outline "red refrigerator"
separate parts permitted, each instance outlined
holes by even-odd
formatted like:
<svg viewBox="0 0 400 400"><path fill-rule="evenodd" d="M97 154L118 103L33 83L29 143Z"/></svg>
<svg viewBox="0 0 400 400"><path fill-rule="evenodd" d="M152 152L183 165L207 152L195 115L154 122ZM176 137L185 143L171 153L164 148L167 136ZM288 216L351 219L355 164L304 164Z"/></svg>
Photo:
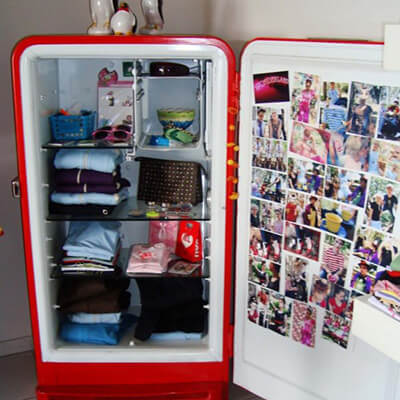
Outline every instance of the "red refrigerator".
<svg viewBox="0 0 400 400"><path fill-rule="evenodd" d="M397 230L396 209L392 208L392 230L372 230L367 219L369 198L389 181L397 194L397 176L372 170L372 147L378 143L380 162L396 140L383 123L388 104L396 99L400 78L394 73L381 69L382 44L347 43L275 39L255 39L242 50L239 75L231 48L220 39L209 37L148 37L37 36L24 39L13 49L12 64L19 179L28 285L38 381L37 399L227 399L232 357L234 382L267 399L394 399L397 391L397 367L393 362L350 334L354 298L370 291L356 280L364 258L356 247L363 236L381 232L382 240L394 240ZM115 346L71 342L60 338L60 323L64 317L59 303L61 250L72 222L118 221L121 234L121 266L125 277L127 261L123 256L133 244L148 242L150 221L199 221L203 245L201 267L184 279L201 279L204 305L202 332L194 338L136 340L132 327ZM110 211L95 215L54 212L50 205L54 190L54 158L59 151L101 152L105 149L119 152L121 173L131 181L127 198ZM171 212L139 199L139 159L147 158L166 160L193 161L202 165L202 201L183 212ZM60 110L91 110L99 127L105 124L130 123L133 127L131 140L120 143L56 138L48 118ZM153 142L163 134L158 109L181 108L194 110L190 143L169 139L168 146ZM342 169L348 170L354 190L362 191L366 179L368 191L358 196L335 197L327 189ZM141 295L135 280L144 276L130 275L131 313L140 315ZM370 281L387 266L376 260L368 264ZM186 72L166 73L165 63L181 64ZM366 114L360 115L365 102L370 107L368 127L364 128ZM327 256L337 243L337 256ZM395 161L385 164L386 171L396 165ZM165 66L154 72L154 62ZM355 156L365 150L363 161ZM176 279L167 273L162 279Z"/></svg>

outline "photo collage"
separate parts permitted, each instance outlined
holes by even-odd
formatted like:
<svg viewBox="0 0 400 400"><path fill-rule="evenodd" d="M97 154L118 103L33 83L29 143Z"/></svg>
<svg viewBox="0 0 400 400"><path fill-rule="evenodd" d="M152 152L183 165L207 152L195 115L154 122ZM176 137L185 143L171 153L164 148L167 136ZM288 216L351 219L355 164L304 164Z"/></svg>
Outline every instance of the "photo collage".
<svg viewBox="0 0 400 400"><path fill-rule="evenodd" d="M254 75L254 106L252 110L251 157L252 178L251 185L248 291L248 320L308 347L313 347L326 340L347 349L350 336L354 297L372 293L376 282L400 252L400 224L398 201L400 194L400 88L383 86L370 82L336 80L329 76L293 71L278 71Z"/></svg>

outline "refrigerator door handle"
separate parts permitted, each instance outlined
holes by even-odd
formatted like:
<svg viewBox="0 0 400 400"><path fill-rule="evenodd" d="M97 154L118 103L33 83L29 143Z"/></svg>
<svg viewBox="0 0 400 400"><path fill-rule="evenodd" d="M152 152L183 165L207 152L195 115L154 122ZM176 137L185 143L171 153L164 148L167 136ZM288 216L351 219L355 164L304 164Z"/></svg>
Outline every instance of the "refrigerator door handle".
<svg viewBox="0 0 400 400"><path fill-rule="evenodd" d="M14 199L18 199L21 197L20 188L20 184L19 177L17 176L11 180L11 188L12 196Z"/></svg>

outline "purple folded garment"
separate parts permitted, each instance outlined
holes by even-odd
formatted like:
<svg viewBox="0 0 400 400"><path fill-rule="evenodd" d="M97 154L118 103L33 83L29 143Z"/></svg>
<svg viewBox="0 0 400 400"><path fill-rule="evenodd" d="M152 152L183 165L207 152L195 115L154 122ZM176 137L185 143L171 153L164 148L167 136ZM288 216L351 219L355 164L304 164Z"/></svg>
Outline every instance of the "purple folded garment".
<svg viewBox="0 0 400 400"><path fill-rule="evenodd" d="M111 185L117 182L121 179L120 170L118 167L116 170L111 173L107 173L90 170L68 169L59 169L55 171L55 182L57 185L80 184L90 184Z"/></svg>
<svg viewBox="0 0 400 400"><path fill-rule="evenodd" d="M118 181L112 184L60 184L56 183L55 189L57 192L68 193L97 193L114 194L124 187L129 187L130 185L129 181L121 177Z"/></svg>

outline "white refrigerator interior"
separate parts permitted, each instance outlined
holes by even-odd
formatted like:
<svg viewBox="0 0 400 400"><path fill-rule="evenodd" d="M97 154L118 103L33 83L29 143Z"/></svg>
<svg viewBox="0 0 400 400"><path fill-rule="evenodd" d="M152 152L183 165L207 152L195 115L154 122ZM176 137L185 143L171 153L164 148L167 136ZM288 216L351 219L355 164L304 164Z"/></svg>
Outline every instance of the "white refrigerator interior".
<svg viewBox="0 0 400 400"><path fill-rule="evenodd" d="M379 45L363 45L351 44L256 40L248 45L242 55L241 64L240 136L238 217L237 222L236 289L234 361L234 382L260 396L269 400L289 399L304 400L335 400L396 399L399 395L399 366L386 356L350 334L347 349L321 337L325 309L309 303L316 311L315 338L311 347L293 340L293 326L289 327L286 337L250 321L249 285L260 289L260 284L249 284L249 244L251 231L249 218L251 205L255 199L252 189L253 175L253 126L255 118L255 107L284 109L288 117L286 133L290 132L291 118L290 102L255 104L253 75L283 71L288 71L290 94L294 88L293 75L298 72L321 76L321 81L336 82L369 82L377 85L400 86L400 75L395 72L388 72L381 69L383 47ZM279 292L283 296L285 292L285 261L288 255L282 242ZM315 262L309 262L310 271L307 276L307 287L309 291L313 272L319 274L319 265ZM347 288L350 284L351 274L348 270L345 284ZM281 189L287 192L289 188L282 185ZM270 299L273 291L269 290ZM285 301L293 303L291 299Z"/></svg>
<svg viewBox="0 0 400 400"><path fill-rule="evenodd" d="M26 49L21 58L21 85L24 135L28 190L30 227L32 245L36 296L38 312L41 348L43 361L66 362L186 362L222 361L222 340L225 233L225 178L227 94L227 60L223 52L211 45L78 45L36 45ZM60 280L51 278L51 270L57 263L70 221L49 214L48 207L53 158L57 149L46 145L51 139L48 117L62 108L67 109L72 106L79 109L97 110L98 101L97 74L104 68L117 71L119 79L132 82L130 87L134 97L133 107L135 130L134 144L124 150L123 174L131 181L130 197L115 216L111 215L106 218L121 221L122 247L128 249L132 244L147 242L148 222L134 221L128 215L129 210L135 208L139 163L134 161L135 156L195 161L202 164L209 178L203 183L203 202L195 206L196 218L201 222L204 246L203 281L207 312L206 328L201 339L192 341L137 343L133 341L133 331L129 331L117 346L97 346L73 344L61 341L57 336L59 321L57 306L57 292ZM155 111L162 107L179 107L194 108L196 117L192 128L200 139L195 144L183 148L155 149L148 145L148 135L163 132ZM149 73L150 61L165 61L182 63L190 68L190 75L183 77L151 77ZM132 278L130 288L132 296L131 304L133 312L140 310L140 299L137 287ZM130 62L133 67L133 76L124 77L122 62Z"/></svg>

